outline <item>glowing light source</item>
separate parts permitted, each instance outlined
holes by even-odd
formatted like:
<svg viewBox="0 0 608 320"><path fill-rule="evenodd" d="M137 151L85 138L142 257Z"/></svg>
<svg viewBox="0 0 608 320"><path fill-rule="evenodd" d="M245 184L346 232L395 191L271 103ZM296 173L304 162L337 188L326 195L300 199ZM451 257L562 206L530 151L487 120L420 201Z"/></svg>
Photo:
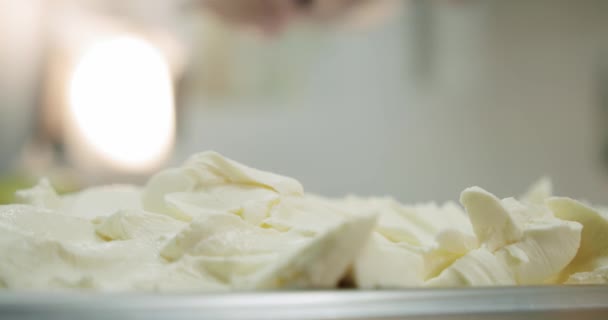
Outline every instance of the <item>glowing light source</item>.
<svg viewBox="0 0 608 320"><path fill-rule="evenodd" d="M144 40L130 36L120 36L100 41L88 48L77 65L70 81L69 94L69 112L78 133L91 151L117 169L133 172L145 172L159 165L166 157L173 143L175 117L173 88L168 63L159 50Z"/></svg>

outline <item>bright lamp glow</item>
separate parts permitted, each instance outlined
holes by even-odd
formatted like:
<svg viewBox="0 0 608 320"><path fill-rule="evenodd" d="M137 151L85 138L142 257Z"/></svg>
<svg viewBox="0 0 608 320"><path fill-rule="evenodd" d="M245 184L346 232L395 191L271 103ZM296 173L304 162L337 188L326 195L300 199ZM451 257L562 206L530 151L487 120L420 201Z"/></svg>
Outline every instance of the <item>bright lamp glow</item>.
<svg viewBox="0 0 608 320"><path fill-rule="evenodd" d="M117 168L134 172L144 172L160 164L165 158L173 143L175 115L172 84L168 63L159 50L143 40L135 37L121 36L96 43L87 50L77 65L71 81L69 94L70 110L78 131L93 151Z"/></svg>

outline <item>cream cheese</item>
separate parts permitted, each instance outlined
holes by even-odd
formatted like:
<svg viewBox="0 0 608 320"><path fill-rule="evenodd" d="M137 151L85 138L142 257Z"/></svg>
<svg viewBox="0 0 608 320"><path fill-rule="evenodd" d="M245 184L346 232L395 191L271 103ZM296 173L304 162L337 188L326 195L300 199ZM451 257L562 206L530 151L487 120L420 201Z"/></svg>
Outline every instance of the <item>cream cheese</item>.
<svg viewBox="0 0 608 320"><path fill-rule="evenodd" d="M193 156L182 167L165 170L152 177L145 187L123 186L97 187L67 196L59 196L46 180L35 187L18 193L21 204L0 206L0 276L3 288L33 290L70 289L109 291L201 291L271 289L293 287L306 288L335 287L346 272L370 234L375 222L375 215L352 214L320 198L305 195L299 182L290 178L249 168L211 151Z"/></svg>
<svg viewBox="0 0 608 320"><path fill-rule="evenodd" d="M553 216L552 212L545 207L536 205L532 203L524 203L512 198L500 200L493 195L480 188L468 188L462 193L461 201L470 217L476 234L481 244L491 252L505 265L511 270L516 284L524 285L543 284L556 275L572 261L579 247L582 227L579 223L559 219Z"/></svg>
<svg viewBox="0 0 608 320"><path fill-rule="evenodd" d="M477 186L462 191L460 203L403 205L391 198L349 198L333 200L305 193L301 184L294 179L248 167L214 152L204 152L191 157L180 167L165 170L151 177L145 186L112 185L91 188L61 197L45 179L31 189L17 192L18 203L0 207L0 288L18 290L47 290L70 289L97 291L137 291L186 292L296 288L333 288L348 274L358 288L439 287L558 284L608 284L608 216L574 199L552 197L551 182L545 178L534 185L522 197L501 199Z"/></svg>
<svg viewBox="0 0 608 320"><path fill-rule="evenodd" d="M558 281L573 284L589 284L593 283L598 284L608 284L608 219L605 215L589 206L577 201L567 198L552 198L548 200L548 206L552 209L556 216L562 219L579 223L583 226L579 250L574 258L568 266L559 274Z"/></svg>
<svg viewBox="0 0 608 320"><path fill-rule="evenodd" d="M352 275L353 281L358 287L365 288L415 287L424 285L427 280L438 275L440 271L468 252L478 246L472 227L465 214L457 205L450 203L440 206L432 203L409 206L402 205L390 198L375 198L367 199L351 197L341 202L341 205L354 210L379 214L379 219L373 234L354 263Z"/></svg>
<svg viewBox="0 0 608 320"><path fill-rule="evenodd" d="M546 178L532 187L520 200L512 198L501 199L478 187L468 188L460 195L464 211L452 203L444 206L403 206L390 199L352 199L346 203L362 209L379 213L380 217L373 236L355 262L353 274L355 283L362 288L387 287L408 287L425 286L438 287L506 285L529 285L555 283L557 277L573 260L580 248L582 223L560 219L545 205L545 201L551 194L551 184ZM602 276L592 275L594 279Z"/></svg>

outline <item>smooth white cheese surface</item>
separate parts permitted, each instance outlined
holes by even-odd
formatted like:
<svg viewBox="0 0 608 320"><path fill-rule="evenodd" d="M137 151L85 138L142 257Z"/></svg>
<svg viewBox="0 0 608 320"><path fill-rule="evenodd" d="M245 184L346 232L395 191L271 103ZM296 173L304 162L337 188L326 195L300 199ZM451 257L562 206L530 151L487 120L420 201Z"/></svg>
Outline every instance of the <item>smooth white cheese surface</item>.
<svg viewBox="0 0 608 320"><path fill-rule="evenodd" d="M0 287L27 290L72 289L107 291L206 291L266 289L293 287L334 287L346 272L371 233L375 222L374 214L353 214L318 197L304 195L302 186L294 179L250 168L212 152L205 152L194 156L181 167L167 170L153 176L143 188L131 186L110 186L93 188L67 196L58 196L48 182L44 180L34 188L19 192L17 196L22 204L0 206L0 273Z"/></svg>

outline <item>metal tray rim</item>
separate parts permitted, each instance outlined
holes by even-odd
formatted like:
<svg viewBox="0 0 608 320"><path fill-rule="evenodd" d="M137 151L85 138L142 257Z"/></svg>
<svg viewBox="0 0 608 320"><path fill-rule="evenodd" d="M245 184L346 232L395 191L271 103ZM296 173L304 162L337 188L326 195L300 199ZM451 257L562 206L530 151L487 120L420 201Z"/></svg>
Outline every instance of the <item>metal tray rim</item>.
<svg viewBox="0 0 608 320"><path fill-rule="evenodd" d="M32 319L36 318L55 319L77 318L100 319L131 319L135 318L164 319L308 319L417 319L422 318L443 319L492 319L498 317L502 319L531 319L536 315L580 314L576 319L608 319L608 286L544 286L540 287L503 287L481 288L382 290L373 291L351 290L250 292L191 294L84 293L64 292L59 293L9 292L0 292L0 317L9 316L13 318Z"/></svg>

